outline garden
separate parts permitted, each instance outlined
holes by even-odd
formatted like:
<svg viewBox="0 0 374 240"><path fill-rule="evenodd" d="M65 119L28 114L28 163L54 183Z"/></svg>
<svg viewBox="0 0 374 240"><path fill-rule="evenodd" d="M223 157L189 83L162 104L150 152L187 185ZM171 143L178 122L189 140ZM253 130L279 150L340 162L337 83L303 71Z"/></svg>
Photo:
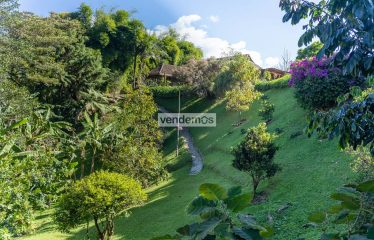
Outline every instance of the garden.
<svg viewBox="0 0 374 240"><path fill-rule="evenodd" d="M251 56L233 50L225 56L205 58L203 50L171 28L161 34L151 33L141 20L134 18L130 11L96 9L84 3L74 12L53 13L45 17L21 11L17 0L0 0L0 239L48 240L53 239L132 239L169 240L194 239L198 240L225 239L241 240L284 239L358 240L374 239L374 6L372 0L336 1L279 0L284 24L304 24L296 59L283 65L283 70L266 69L256 65ZM216 113L216 128L165 128L158 126L157 115L161 112L184 113ZM197 154L202 168L192 171Z"/></svg>

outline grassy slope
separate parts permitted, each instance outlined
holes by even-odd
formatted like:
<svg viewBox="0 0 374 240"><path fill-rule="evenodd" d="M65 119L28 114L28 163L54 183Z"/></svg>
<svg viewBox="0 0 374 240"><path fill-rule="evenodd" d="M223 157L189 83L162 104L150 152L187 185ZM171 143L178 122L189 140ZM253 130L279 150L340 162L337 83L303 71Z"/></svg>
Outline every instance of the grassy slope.
<svg viewBox="0 0 374 240"><path fill-rule="evenodd" d="M320 141L313 139L309 139L304 135L290 139L290 135L302 130L305 125L305 113L298 106L295 100L291 89L271 90L267 94L275 105L275 111L273 123L269 127L270 131L280 128L284 130L276 141L280 148L274 160L282 165L282 171L269 181L263 182L259 188L268 192L268 201L263 204L250 207L247 211L257 216L260 220L265 221L268 214L272 215L276 229L276 236L272 239L295 239L300 236L309 239L317 239L317 232L312 229L305 229L301 226L306 223L308 214L331 203L328 197L330 193L353 177L349 167L348 158L337 149L336 142ZM199 128L191 129L191 133L204 157L205 167L202 173L197 176L188 176L189 165L180 164L181 168L173 173L169 181L149 190L150 202L142 208L132 209L132 214L129 218L121 217L116 223L116 239L148 239L152 237L174 232L176 228L184 225L192 220L184 211L185 207L196 194L199 184L206 182L213 182L227 186L242 185L250 192L249 179L246 174L233 169L231 162L230 148L238 143L242 139L241 128L247 128L257 124L260 120L257 115L258 103L254 104L251 110L243 115L249 120L238 129L231 126L238 118L237 113L229 113L225 111L223 102L212 102L196 99L183 103L185 112L199 112L204 111L217 113L217 128ZM45 216L38 220L40 227L37 234L24 239L82 239L85 234L85 229L79 229L68 235L63 235L54 230L52 225L47 223L50 219ZM166 142L165 151L166 159L175 163L173 150L174 146L175 132L170 132L171 138ZM171 110L176 110L176 101L170 100L160 100L159 102ZM293 205L281 213L275 211L287 202ZM186 157L183 153L182 161L186 162ZM91 235L93 230L91 225L90 230Z"/></svg>

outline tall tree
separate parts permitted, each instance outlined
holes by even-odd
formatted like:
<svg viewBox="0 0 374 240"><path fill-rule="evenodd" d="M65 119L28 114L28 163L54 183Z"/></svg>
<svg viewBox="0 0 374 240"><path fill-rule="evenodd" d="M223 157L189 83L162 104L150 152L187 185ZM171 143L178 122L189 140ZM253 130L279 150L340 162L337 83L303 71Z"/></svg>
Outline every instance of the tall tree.
<svg viewBox="0 0 374 240"><path fill-rule="evenodd" d="M102 67L101 62L101 56L99 52L85 46L83 35L84 31L78 22L64 19L57 15L53 15L48 18L40 18L36 16L24 15L22 21L14 26L10 31L10 37L13 42L22 42L27 47L15 49L14 54L18 55L19 59L11 64L9 70L9 75L11 80L21 86L26 86L32 93L38 93L38 97L41 102L53 105L57 114L64 116L69 121L74 122L86 103L81 94L91 89L97 89L103 87L107 70Z"/></svg>

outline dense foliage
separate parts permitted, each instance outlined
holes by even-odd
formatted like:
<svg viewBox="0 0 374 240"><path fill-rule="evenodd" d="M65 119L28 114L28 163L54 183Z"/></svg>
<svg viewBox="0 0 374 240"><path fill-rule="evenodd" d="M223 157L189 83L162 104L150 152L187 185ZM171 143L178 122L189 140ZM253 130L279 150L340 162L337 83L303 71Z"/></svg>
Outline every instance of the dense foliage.
<svg viewBox="0 0 374 240"><path fill-rule="evenodd" d="M362 84L362 80L343 76L340 69L335 67L330 67L330 59L322 58L324 59L319 60L315 58L306 59L293 63L290 70L291 76L289 83L292 86L296 88L295 95L302 106L307 109L314 110L325 110L336 106L337 100L338 97L348 92L351 87Z"/></svg>
<svg viewBox="0 0 374 240"><path fill-rule="evenodd" d="M1 205L0 224L1 233L0 237L7 239L6 235L13 236L19 236L32 231L32 223L35 209L43 209L51 205L55 201L59 194L69 183L70 177L74 172L74 168L77 164L71 160L67 154L68 148L72 143L65 131L71 127L65 122L50 122L51 112L48 110L38 110L29 117L12 123L0 121L0 169L1 173L0 180L0 207Z"/></svg>
<svg viewBox="0 0 374 240"><path fill-rule="evenodd" d="M309 22L303 26L305 33L299 38L299 46L308 45L316 36L323 45L317 56L319 59L325 55L328 57L332 56L334 66L342 66L344 75L348 74L352 74L356 76L366 76L374 73L374 66L373 62L374 58L373 46L374 36L374 5L372 1L368 0L358 0L354 1L346 0L331 0L315 2L304 0L281 0L280 5L281 9L286 12L283 18L284 22L290 21L293 25L308 17Z"/></svg>
<svg viewBox="0 0 374 240"><path fill-rule="evenodd" d="M9 36L11 45L9 47L18 57L11 63L8 69L9 79L18 85L27 87L30 92L37 94L39 101L46 104L53 105L53 110L58 114L63 116L71 122L76 122L78 117L81 113L88 101L83 94L92 89L99 89L102 85L106 76L106 71L102 66L100 53L92 49L85 46L85 42L84 31L78 22L62 19L57 15L53 15L48 18L42 18L35 16L23 15L19 20L11 25Z"/></svg>
<svg viewBox="0 0 374 240"><path fill-rule="evenodd" d="M104 169L126 174L138 180L142 185L147 186L167 177L160 151L162 136L154 118L157 108L148 89L139 86L148 69L168 60L162 52L163 48L161 38L148 33L139 20L131 18L129 13L123 10L107 13L101 10L95 12L88 6L83 3L77 12L58 14L54 13L47 17L39 17L32 14L17 12L17 1L2 0L0 4L0 55L2 60L0 64L0 146L1 190L0 239L26 234L32 231L35 210L41 210L52 206L72 181L82 180L99 170ZM183 41L177 37L168 33L180 46L184 61L201 56L201 52L190 43ZM129 85L135 69L137 84Z"/></svg>
<svg viewBox="0 0 374 240"><path fill-rule="evenodd" d="M326 113L327 112L317 112L311 117L307 132L311 135L314 131L323 136L327 134L330 139L339 136L339 145L342 149L351 146L355 149L360 145L367 146L370 150L372 155L374 155L374 93L372 88L362 92L359 88L354 88L351 93L347 94L344 98L342 98L338 108Z"/></svg>
<svg viewBox="0 0 374 240"><path fill-rule="evenodd" d="M300 20L309 16L309 24L304 26L305 32L301 37L298 45L307 44L312 41L313 37L317 36L324 46L316 56L321 59L324 55L332 58L331 66L343 68L343 74L354 78L366 79L366 87L372 87L372 77L374 68L372 63L374 58L373 54L374 26L374 6L372 1L363 0L355 1L338 1L332 0L315 3L304 0L282 0L279 5L286 13L282 21L287 21L291 20L291 24L298 24ZM340 136L339 145L344 148L350 145L355 148L359 145L369 145L373 154L373 136L372 132L373 112L371 100L372 98L372 89L365 90L365 85L363 94L352 101L353 95L358 95L354 92L363 92L357 88L340 101L339 107L328 113L319 112L314 115L311 120L309 126L309 132L316 131L323 135L328 135L331 137Z"/></svg>
<svg viewBox="0 0 374 240"><path fill-rule="evenodd" d="M220 73L217 77L215 81L214 88L215 95L219 97L225 96L227 100L226 109L232 111L238 111L240 116L241 112L249 109L252 102L254 102L262 94L255 90L255 82L259 79L260 75L260 71L250 60L247 56L237 53L226 61L225 61Z"/></svg>
<svg viewBox="0 0 374 240"><path fill-rule="evenodd" d="M289 87L288 83L290 79L291 75L287 74L286 75L280 78L274 80L268 81L257 81L255 87L256 90L259 91L266 91L272 89L278 89L285 88Z"/></svg>
<svg viewBox="0 0 374 240"><path fill-rule="evenodd" d="M203 97L210 96L214 95L213 90L215 80L221 69L221 64L218 60L214 59L203 60L197 61L193 59L187 62L183 67L179 68L176 73L178 81L184 84L188 84L198 95Z"/></svg>
<svg viewBox="0 0 374 240"><path fill-rule="evenodd" d="M250 128L247 133L244 140L237 146L231 151L235 157L233 162L233 166L241 171L244 171L249 173L252 179L253 193L256 194L257 188L260 182L265 179L274 176L280 169L279 165L273 162L273 158L278 148L274 143L275 136L267 132L266 123L261 123L256 127Z"/></svg>
<svg viewBox="0 0 374 240"><path fill-rule="evenodd" d="M263 97L261 101L261 105L259 111L259 115L262 119L263 121L268 122L272 120L273 116L273 114L275 110L274 104L271 103L268 99Z"/></svg>
<svg viewBox="0 0 374 240"><path fill-rule="evenodd" d="M310 58L315 57L317 56L318 52L322 49L323 45L320 41L316 41L304 48L301 48L298 50L296 60L301 60Z"/></svg>
<svg viewBox="0 0 374 240"><path fill-rule="evenodd" d="M218 184L205 183L200 186L199 191L199 196L192 201L187 208L187 213L194 216L198 216L201 218L201 222L194 223L180 228L177 230L178 234L174 236L169 235L161 237L153 238L153 240L182 239L186 237L190 239L200 239L204 240L213 239L231 239L235 240L246 239L253 239L262 240L272 235L273 229L269 227L264 227L259 224L253 216L237 213L249 206L251 195L246 193L242 193L241 187L234 187L227 190Z"/></svg>
<svg viewBox="0 0 374 240"><path fill-rule="evenodd" d="M374 214L373 212L374 208L374 181L372 180L371 180L357 184L349 184L344 187L338 192L331 195L332 200L339 201L339 204L333 206L325 212L316 212L309 217L310 221L320 225L324 232L320 239L332 240L339 239L337 240L350 239L372 239L374 232L373 220ZM333 229L328 228L332 225ZM342 228L338 226L345 226Z"/></svg>
<svg viewBox="0 0 374 240"><path fill-rule="evenodd" d="M111 239L114 233L114 221L115 217L127 211L132 207L142 204L146 200L146 196L139 183L127 176L116 173L112 173L104 171L99 171L87 177L74 183L61 198L57 205L55 220L61 230L66 231L93 220L98 235L98 239L103 240Z"/></svg>

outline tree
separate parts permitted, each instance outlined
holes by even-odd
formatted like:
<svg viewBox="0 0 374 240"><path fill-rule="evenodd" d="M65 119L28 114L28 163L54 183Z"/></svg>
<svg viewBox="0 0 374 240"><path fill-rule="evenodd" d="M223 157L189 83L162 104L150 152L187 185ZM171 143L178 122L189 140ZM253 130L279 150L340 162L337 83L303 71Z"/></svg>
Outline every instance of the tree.
<svg viewBox="0 0 374 240"><path fill-rule="evenodd" d="M273 229L270 227L264 227L257 223L256 219L252 216L238 213L248 207L250 204L251 195L247 193L242 193L241 187L233 187L228 190L217 184L206 183L199 186L199 196L194 199L187 207L187 214L194 216L199 216L201 221L187 225L178 229L176 236L166 235L167 236L153 238L153 240L178 240L186 238L191 239L202 239L206 240L211 239L252 239L263 240L273 234Z"/></svg>
<svg viewBox="0 0 374 240"><path fill-rule="evenodd" d="M235 88L231 90L227 91L225 96L227 100L226 106L226 110L239 112L239 122L241 121L240 116L241 118L241 112L249 110L251 103L255 101L260 95L261 97L261 93L256 91L254 85L252 85L248 83L247 82L244 86Z"/></svg>
<svg viewBox="0 0 374 240"><path fill-rule="evenodd" d="M304 48L301 48L298 50L296 60L302 60L307 58L311 58L317 56L318 52L322 49L323 45L320 41L316 41L312 43Z"/></svg>
<svg viewBox="0 0 374 240"><path fill-rule="evenodd" d="M260 78L260 71L248 58L248 57L239 53L237 53L232 56L227 58L229 59L224 62L222 69L215 82L214 87L215 94L218 96L226 95L225 94L226 91L246 85L248 82L248 85L255 85L256 81Z"/></svg>
<svg viewBox="0 0 374 240"><path fill-rule="evenodd" d="M291 58L289 53L287 49L284 49L283 53L281 57L281 62L280 60L279 67L280 69L287 72L289 70L291 63Z"/></svg>
<svg viewBox="0 0 374 240"><path fill-rule="evenodd" d="M293 25L298 23L308 17L310 22L303 27L305 31L298 41L299 48L303 45L308 45L316 36L319 40L324 45L317 55L319 59L326 55L328 57L332 57L335 66L342 65L344 74L352 74L356 76L373 74L374 66L373 62L374 56L373 45L374 33L374 27L373 23L374 19L374 6L372 1L362 0L352 1L346 0L340 1L332 0L315 2L304 0L280 0L280 7L285 13L283 18L283 22L291 21Z"/></svg>
<svg viewBox="0 0 374 240"><path fill-rule="evenodd" d="M181 58L178 64L181 65L186 63L191 60L201 60L203 56L203 53L201 49L196 47L193 43L183 40L177 43L180 50L181 50L182 54Z"/></svg>
<svg viewBox="0 0 374 240"><path fill-rule="evenodd" d="M261 123L256 127L250 128L247 133L244 140L237 146L232 150L232 152L236 158L233 162L233 166L239 170L247 172L251 175L253 188L253 194L256 195L257 188L260 182L265 179L274 176L280 169L279 165L273 162L274 155L278 149L274 143L275 135L268 133L265 123Z"/></svg>
<svg viewBox="0 0 374 240"><path fill-rule="evenodd" d="M198 95L203 97L210 96L210 97L214 95L213 90L214 82L220 71L221 67L220 62L215 59L202 60L198 61L194 59L191 59L184 65L177 70L175 74L178 81L184 84L190 85L192 88Z"/></svg>
<svg viewBox="0 0 374 240"><path fill-rule="evenodd" d="M359 146L368 146L373 157L374 155L374 117L373 113L374 109L374 88L370 88L364 91L357 87L354 87L351 92L340 98L338 108L332 110L328 112L316 112L309 118L308 133L309 137L315 132L319 135L324 137L327 136L331 139L335 137L339 137L339 146L343 149L349 147L353 147L354 150Z"/></svg>
<svg viewBox="0 0 374 240"><path fill-rule="evenodd" d="M75 227L93 220L100 240L110 240L114 233L114 218L134 207L141 204L145 201L147 197L140 184L131 178L122 174L99 171L74 183L61 198L58 203L55 215L55 220L58 225L60 230L66 232Z"/></svg>
<svg viewBox="0 0 374 240"><path fill-rule="evenodd" d="M25 15L20 22L15 24L10 31L10 36L11 42L19 42L24 43L20 45L24 48L19 49L16 47L9 50L14 50L13 54L18 56L18 60L11 63L8 71L9 75L9 79L18 85L27 87L31 93L38 93L38 98L42 103L54 105L54 111L59 115L64 116L66 120L73 122L77 122L77 117L85 106L85 102L82 101L82 93L89 91L89 89L97 89L102 87L105 81L107 70L102 67L101 60L101 56L99 52L85 46L85 39L83 35L83 30L79 23L80 22L63 19L57 15L53 15L48 18L42 18L34 16Z"/></svg>
<svg viewBox="0 0 374 240"><path fill-rule="evenodd" d="M355 149L358 145L369 146L372 155L374 155L373 132L372 130L373 114L372 102L373 96L372 90L373 86L372 78L374 67L373 61L374 57L373 45L374 31L374 27L373 23L374 19L374 6L372 2L364 0L350 1L336 1L332 0L315 3L304 0L281 0L280 7L286 12L283 18L284 23L290 20L292 24L298 24L300 20L310 16L308 24L304 26L305 32L299 39L299 46L306 45L310 43L314 37L318 37L324 47L317 53L317 58L321 58L325 56L333 58L331 65L343 68L343 74L357 78L362 78L366 80L366 86L362 86L364 92L358 88L354 88L351 94L346 94L344 98L340 98L338 107L328 112L317 112L311 118L309 125L309 135L315 131L322 135L327 135L331 138L339 135L339 145L343 148L351 146Z"/></svg>
<svg viewBox="0 0 374 240"><path fill-rule="evenodd" d="M112 150L105 153L103 160L103 166L107 169L126 174L140 182L145 186L149 186L163 179L167 176L162 163L162 156L159 150L161 143L162 135L154 116L157 112L157 107L148 89L143 86L136 90L129 89L124 95L122 100L118 102L121 111L107 118L107 122L113 122L115 131L121 135L115 141L111 139Z"/></svg>
<svg viewBox="0 0 374 240"><path fill-rule="evenodd" d="M44 209L51 205L70 181L71 177L75 171L76 163L70 159L70 157L65 150L69 143L69 133L70 125L63 122L51 122L53 115L50 110L39 109L34 111L34 113L26 118L14 121L0 118L0 207L1 211L0 220L0 238L9 239L1 234L7 234L10 236L19 236L28 233L32 230L32 223L35 209Z"/></svg>
<svg viewBox="0 0 374 240"><path fill-rule="evenodd" d="M262 119L262 120L266 122L270 122L272 119L275 108L274 109L274 104L273 104L266 99L263 98L261 102L261 106L259 110L259 115Z"/></svg>

